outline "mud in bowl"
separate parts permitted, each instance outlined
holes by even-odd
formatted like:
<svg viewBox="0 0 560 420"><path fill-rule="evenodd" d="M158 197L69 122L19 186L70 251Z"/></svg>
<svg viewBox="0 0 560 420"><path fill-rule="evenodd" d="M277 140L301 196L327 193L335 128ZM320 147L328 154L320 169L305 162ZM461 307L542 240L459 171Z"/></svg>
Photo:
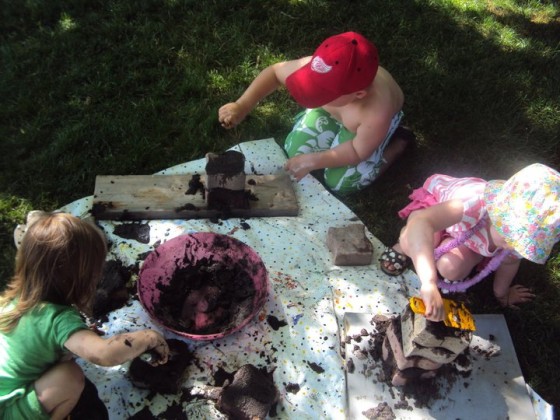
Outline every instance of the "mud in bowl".
<svg viewBox="0 0 560 420"><path fill-rule="evenodd" d="M238 331L250 322L263 306L268 294L268 274L265 266L258 254L249 246L231 236L207 232L200 232L176 237L164 243L148 255L141 269L138 280L138 295L142 305L154 321L176 334L194 340L211 340L221 338Z"/></svg>

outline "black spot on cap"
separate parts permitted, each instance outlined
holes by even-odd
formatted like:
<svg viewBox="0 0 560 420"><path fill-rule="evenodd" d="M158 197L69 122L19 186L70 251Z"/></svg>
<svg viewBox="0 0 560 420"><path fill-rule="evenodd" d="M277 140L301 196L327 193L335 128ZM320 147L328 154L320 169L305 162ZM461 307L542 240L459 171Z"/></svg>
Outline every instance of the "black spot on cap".
<svg viewBox="0 0 560 420"><path fill-rule="evenodd" d="M358 43L356 39L354 39L351 41L353 45L357 45Z"/></svg>

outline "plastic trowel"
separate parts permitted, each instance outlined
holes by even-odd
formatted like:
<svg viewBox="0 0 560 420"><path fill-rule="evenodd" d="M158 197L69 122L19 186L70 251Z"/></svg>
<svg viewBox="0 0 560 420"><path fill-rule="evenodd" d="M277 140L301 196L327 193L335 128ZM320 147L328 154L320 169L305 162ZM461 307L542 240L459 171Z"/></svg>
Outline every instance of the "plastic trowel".
<svg viewBox="0 0 560 420"><path fill-rule="evenodd" d="M443 298L444 312L444 317L443 321L445 325L454 328L465 330L475 331L476 329L473 317L470 312L462 302L460 303L449 299ZM422 299L418 297L411 297L409 300L412 311L418 314L425 314L425 305Z"/></svg>

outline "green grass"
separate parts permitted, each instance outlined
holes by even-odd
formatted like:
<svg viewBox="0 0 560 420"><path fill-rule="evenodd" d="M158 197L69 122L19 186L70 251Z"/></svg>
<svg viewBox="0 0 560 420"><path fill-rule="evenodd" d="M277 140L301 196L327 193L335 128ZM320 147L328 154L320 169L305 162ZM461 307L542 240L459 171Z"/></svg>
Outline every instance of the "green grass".
<svg viewBox="0 0 560 420"><path fill-rule="evenodd" d="M226 102L236 99L263 67L276 61L310 54L324 37L348 30L357 30L377 43L382 65L391 71L406 93L405 122L417 132L420 143L371 187L344 200L385 245L394 242L402 225L395 212L407 202L407 194L433 172L504 179L528 163L539 162L560 168L560 14L556 1L504 0L423 0L394 2L378 0L227 0L167 0L57 1L25 0L2 2L0 60L0 284L11 275L14 255L12 231L30 209L54 209L93 192L96 174L149 174L179 163L202 157L208 151L221 151L241 141L273 137L282 142L299 108L283 90L264 100L244 123L232 131L224 131L217 122L217 108ZM517 281L535 288L538 297L519 311L504 311L526 379L546 400L560 407L560 370L558 366L560 326L560 259L557 248L547 265L523 264ZM488 280L471 292L474 309L483 312L501 312L492 299Z"/></svg>

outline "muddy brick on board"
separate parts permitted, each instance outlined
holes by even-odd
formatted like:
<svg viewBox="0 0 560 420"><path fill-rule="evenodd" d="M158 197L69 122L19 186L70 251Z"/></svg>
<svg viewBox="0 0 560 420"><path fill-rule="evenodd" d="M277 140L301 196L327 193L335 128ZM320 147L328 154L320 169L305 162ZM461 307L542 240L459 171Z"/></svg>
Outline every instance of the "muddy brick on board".
<svg viewBox="0 0 560 420"><path fill-rule="evenodd" d="M415 347L442 348L456 355L460 354L468 347L472 337L472 332L461 330L446 326L443 322L435 322L427 320L423 315L415 314L408 305L401 317L401 324L404 354L407 357L411 356Z"/></svg>
<svg viewBox="0 0 560 420"><path fill-rule="evenodd" d="M231 150L220 154L208 153L206 156L207 163L205 169L207 175L206 186L207 190L211 190L215 188L221 188L234 191L244 191L246 183L246 175L244 171L245 165L245 158L243 154L239 152Z"/></svg>
<svg viewBox="0 0 560 420"><path fill-rule="evenodd" d="M385 337L382 350L383 362L383 368L384 376L388 379L390 379L393 386L402 386L422 380L434 378L437 375L438 369L427 370L417 367L408 367L402 370L398 368L397 362L386 335Z"/></svg>
<svg viewBox="0 0 560 420"><path fill-rule="evenodd" d="M382 354L384 361L387 361L391 352L399 370L404 370L410 368L418 368L426 370L434 370L439 369L442 365L442 363L438 363L428 359L421 357L414 356L410 357L405 357L404 355L401 336L401 327L398 318L394 318L387 329L382 348Z"/></svg>
<svg viewBox="0 0 560 420"><path fill-rule="evenodd" d="M367 265L371 264L373 256L373 247L370 241L365 234L365 226L362 224L352 224L338 228L329 227L327 238L327 246L332 255L333 263L340 266L352 266Z"/></svg>

